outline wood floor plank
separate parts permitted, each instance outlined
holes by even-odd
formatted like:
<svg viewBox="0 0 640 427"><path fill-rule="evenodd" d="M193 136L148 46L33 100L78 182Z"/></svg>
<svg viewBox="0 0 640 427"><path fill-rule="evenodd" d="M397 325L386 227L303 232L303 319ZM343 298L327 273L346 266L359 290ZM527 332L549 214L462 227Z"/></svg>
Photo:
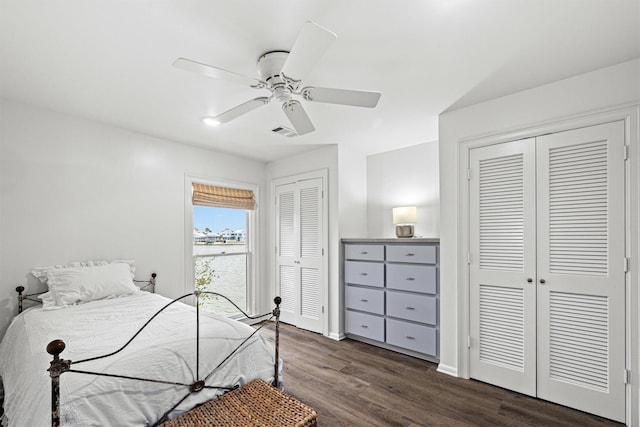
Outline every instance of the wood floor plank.
<svg viewBox="0 0 640 427"><path fill-rule="evenodd" d="M459 426L621 426L621 424L565 407L476 381L452 377L438 372L436 364L348 339L337 341L287 325L281 325L281 356L284 361L283 371L285 391L318 411L318 422L321 427L364 426L386 427Z"/></svg>

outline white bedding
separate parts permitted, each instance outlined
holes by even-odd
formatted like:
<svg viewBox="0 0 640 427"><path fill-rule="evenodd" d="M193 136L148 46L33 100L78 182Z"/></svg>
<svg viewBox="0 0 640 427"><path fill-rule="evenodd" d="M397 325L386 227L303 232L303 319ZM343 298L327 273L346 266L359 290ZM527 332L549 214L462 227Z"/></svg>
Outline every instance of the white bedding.
<svg viewBox="0 0 640 427"><path fill-rule="evenodd" d="M14 319L0 345L0 373L5 389L3 424L11 426L50 426L51 381L47 369L52 358L44 349L53 339L62 339L67 345L60 358L75 361L109 353L122 346L159 308L171 301L161 296L144 292L112 299L94 301L58 310L44 311L40 308L29 309ZM66 372L60 376L62 426L148 425L155 422L189 391L184 387ZM176 302L158 317L123 351L105 359L72 365L72 369L92 371L106 370L110 373L160 379L191 384L195 379L195 308ZM274 369L274 347L257 333L209 379L205 384L232 386L245 383L257 377L272 382ZM240 322L216 316L206 316L201 313L200 378L207 375L254 329ZM177 409L185 410L221 394L221 390L206 389L190 396Z"/></svg>

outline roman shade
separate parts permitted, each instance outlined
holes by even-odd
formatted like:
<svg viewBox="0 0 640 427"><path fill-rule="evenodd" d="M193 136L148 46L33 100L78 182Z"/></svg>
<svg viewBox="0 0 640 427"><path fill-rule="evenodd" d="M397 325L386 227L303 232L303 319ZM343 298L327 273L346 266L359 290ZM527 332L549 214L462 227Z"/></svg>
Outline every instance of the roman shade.
<svg viewBox="0 0 640 427"><path fill-rule="evenodd" d="M255 196L253 191L249 190L225 187L215 186L197 183L193 183L192 186L193 191L192 196L192 202L194 206L220 207L225 208L233 208L251 210L255 209Z"/></svg>

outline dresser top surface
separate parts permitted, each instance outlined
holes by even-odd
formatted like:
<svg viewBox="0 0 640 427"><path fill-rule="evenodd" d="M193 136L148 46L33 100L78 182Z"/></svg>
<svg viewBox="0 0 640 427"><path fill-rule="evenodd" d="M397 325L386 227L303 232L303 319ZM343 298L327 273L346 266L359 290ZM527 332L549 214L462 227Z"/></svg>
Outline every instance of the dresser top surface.
<svg viewBox="0 0 640 427"><path fill-rule="evenodd" d="M341 241L348 244L351 243L439 243L441 239L437 238L342 238Z"/></svg>

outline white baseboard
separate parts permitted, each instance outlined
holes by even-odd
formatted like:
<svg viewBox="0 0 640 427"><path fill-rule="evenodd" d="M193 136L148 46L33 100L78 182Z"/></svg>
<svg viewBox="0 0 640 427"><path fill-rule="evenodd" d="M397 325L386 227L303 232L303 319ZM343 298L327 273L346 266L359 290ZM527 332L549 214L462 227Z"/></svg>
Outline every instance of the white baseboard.
<svg viewBox="0 0 640 427"><path fill-rule="evenodd" d="M338 341L342 340L346 337L345 336L344 334L332 333L328 333L330 334L326 336L329 338Z"/></svg>
<svg viewBox="0 0 640 427"><path fill-rule="evenodd" d="M458 372L457 368L440 363L438 366L437 371L451 376L458 377Z"/></svg>

